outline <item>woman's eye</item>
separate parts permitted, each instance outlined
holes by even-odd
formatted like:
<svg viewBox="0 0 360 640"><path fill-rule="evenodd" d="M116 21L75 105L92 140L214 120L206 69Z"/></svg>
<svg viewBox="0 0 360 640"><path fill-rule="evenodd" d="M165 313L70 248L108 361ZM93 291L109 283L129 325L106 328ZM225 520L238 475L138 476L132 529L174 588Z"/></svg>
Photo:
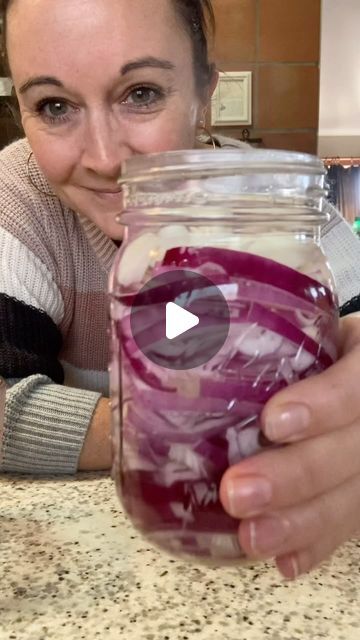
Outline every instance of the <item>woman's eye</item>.
<svg viewBox="0 0 360 640"><path fill-rule="evenodd" d="M73 110L69 104L65 101L58 99L54 99L50 100L48 99L40 102L37 106L37 110L40 115L45 119L53 123L60 122L58 123L68 120Z"/></svg>
<svg viewBox="0 0 360 640"><path fill-rule="evenodd" d="M47 105L46 106L44 110L49 115L52 117L61 117L67 114L68 110L68 106L67 104L63 102L58 101L56 102L51 102Z"/></svg>
<svg viewBox="0 0 360 640"><path fill-rule="evenodd" d="M164 96L163 92L159 89L143 86L145 87L138 87L132 90L129 94L125 101L129 105L137 107L146 107L151 106L161 100Z"/></svg>

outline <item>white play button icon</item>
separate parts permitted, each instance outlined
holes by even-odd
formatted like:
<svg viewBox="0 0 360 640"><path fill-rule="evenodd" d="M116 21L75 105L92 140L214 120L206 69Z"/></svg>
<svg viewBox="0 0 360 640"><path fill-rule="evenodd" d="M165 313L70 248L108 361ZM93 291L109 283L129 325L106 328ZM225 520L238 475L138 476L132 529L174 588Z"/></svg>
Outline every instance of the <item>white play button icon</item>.
<svg viewBox="0 0 360 640"><path fill-rule="evenodd" d="M193 328L199 324L199 318L195 315L184 309L178 305L172 302L166 303L166 335L167 339L172 340Z"/></svg>
<svg viewBox="0 0 360 640"><path fill-rule="evenodd" d="M176 371L190 370L203 365L216 355L223 346L228 336L230 324L230 311L226 300L220 288L209 279L190 269L171 269L149 280L135 296L129 296L131 333L137 347L145 357L158 366ZM130 338L125 337L124 347L130 347L129 358L134 359L134 367L137 367L137 357L132 354L136 352ZM150 384L159 389L155 377Z"/></svg>

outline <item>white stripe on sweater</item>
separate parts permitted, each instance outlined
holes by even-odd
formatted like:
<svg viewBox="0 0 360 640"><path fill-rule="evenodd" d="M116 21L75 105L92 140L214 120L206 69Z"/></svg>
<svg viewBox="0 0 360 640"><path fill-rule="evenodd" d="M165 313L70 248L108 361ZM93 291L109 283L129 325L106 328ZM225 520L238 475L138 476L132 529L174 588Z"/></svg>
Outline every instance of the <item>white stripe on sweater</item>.
<svg viewBox="0 0 360 640"><path fill-rule="evenodd" d="M53 277L41 260L8 231L2 227L0 237L0 292L41 310L48 314L55 324L59 325L64 315L64 303L59 289L54 281Z"/></svg>

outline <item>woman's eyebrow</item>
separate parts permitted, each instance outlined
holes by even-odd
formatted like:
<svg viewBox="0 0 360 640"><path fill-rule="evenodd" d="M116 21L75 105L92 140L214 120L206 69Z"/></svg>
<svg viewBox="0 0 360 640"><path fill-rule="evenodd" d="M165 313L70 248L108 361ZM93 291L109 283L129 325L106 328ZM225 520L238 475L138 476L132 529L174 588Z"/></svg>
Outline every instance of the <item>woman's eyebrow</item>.
<svg viewBox="0 0 360 640"><path fill-rule="evenodd" d="M168 60L149 56L132 61L131 61L122 66L120 72L122 76L132 71L147 67L167 70L171 71L175 71L175 65ZM23 94L33 87L48 85L64 88L63 82L52 76L39 76L31 78L19 87L19 93Z"/></svg>
<svg viewBox="0 0 360 640"><path fill-rule="evenodd" d="M121 71L121 75L125 75L131 71L147 67L164 69L172 71L175 70L175 65L168 60L149 56L132 61L131 61L122 66Z"/></svg>
<svg viewBox="0 0 360 640"><path fill-rule="evenodd" d="M31 78L21 85L19 89L19 94L23 94L31 88L33 87L45 85L50 85L62 88L65 88L61 81L54 77L50 76L39 76Z"/></svg>

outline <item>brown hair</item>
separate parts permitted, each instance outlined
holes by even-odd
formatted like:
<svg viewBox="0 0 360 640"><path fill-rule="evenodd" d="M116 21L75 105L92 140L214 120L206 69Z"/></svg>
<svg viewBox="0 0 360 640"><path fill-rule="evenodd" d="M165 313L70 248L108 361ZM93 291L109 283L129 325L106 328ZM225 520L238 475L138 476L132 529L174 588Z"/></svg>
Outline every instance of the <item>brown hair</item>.
<svg viewBox="0 0 360 640"><path fill-rule="evenodd" d="M209 49L208 44L210 37L214 35L215 29L215 18L212 6L212 0L172 0L175 10L180 17L192 41L195 75L198 88L202 93L210 84L215 65L210 63L209 58Z"/></svg>
<svg viewBox="0 0 360 640"><path fill-rule="evenodd" d="M197 85L200 92L205 91L210 82L214 69L214 65L210 63L208 43L210 35L214 33L215 27L215 20L211 0L171 0L175 10L181 19L185 28L191 39L193 48L194 66ZM0 0L0 18L2 18L2 46L5 66L10 76L10 72L6 50L6 20L8 11L13 0Z"/></svg>

